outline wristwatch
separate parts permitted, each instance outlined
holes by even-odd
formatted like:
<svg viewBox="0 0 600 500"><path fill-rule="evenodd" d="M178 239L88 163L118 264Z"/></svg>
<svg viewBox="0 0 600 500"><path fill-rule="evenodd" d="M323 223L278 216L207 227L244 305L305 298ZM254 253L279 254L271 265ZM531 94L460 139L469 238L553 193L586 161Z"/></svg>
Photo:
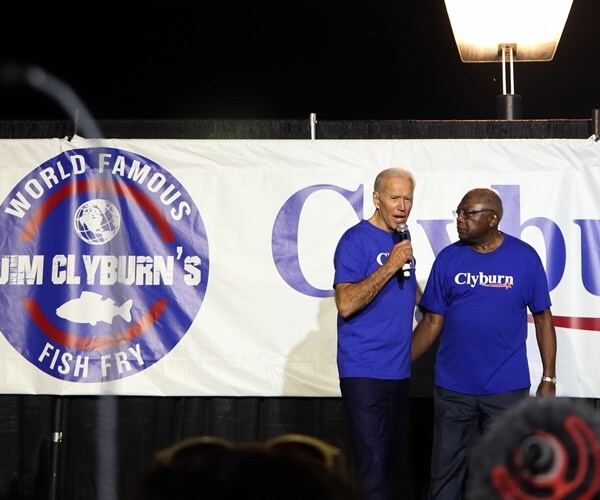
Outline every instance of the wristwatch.
<svg viewBox="0 0 600 500"><path fill-rule="evenodd" d="M557 383L557 379L554 375L554 377L546 376L542 376L541 381L544 382L549 382L553 384L555 384Z"/></svg>

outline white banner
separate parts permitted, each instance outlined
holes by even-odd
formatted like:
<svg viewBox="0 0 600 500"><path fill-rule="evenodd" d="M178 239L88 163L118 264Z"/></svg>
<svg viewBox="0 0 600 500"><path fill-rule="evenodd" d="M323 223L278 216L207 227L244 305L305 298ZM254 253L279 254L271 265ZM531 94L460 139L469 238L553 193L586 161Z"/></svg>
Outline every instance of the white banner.
<svg viewBox="0 0 600 500"><path fill-rule="evenodd" d="M436 253L457 238L452 211L469 188L490 187L500 192L506 212L499 228L530 243L538 250L548 273L558 338L557 395L600 398L600 374L595 365L600 356L600 145L592 140L298 140L87 140L76 138L69 140L0 140L1 259L0 274L0 393L83 395L88 394L224 396L339 396L336 356L336 311L332 293L334 245L349 226L371 215L373 182L378 171L394 165L409 168L417 179L414 206L409 223L415 249L417 279L423 287ZM541 365L531 324L528 345L532 381L536 386L541 374Z"/></svg>

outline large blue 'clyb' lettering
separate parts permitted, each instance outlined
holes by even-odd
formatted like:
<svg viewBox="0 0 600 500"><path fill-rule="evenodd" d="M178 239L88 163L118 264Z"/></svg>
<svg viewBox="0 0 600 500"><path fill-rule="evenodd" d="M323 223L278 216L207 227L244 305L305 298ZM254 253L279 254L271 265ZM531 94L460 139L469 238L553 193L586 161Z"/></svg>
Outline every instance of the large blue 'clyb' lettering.
<svg viewBox="0 0 600 500"><path fill-rule="evenodd" d="M308 197L319 190L328 190L338 193L347 200L356 213L358 220L363 219L363 185L352 191L332 185L317 185L304 188L288 199L276 217L272 235L272 252L276 268L284 280L296 290L307 295L317 297L331 297L334 291L320 289L310 284L303 275L299 262L298 251L298 227L301 212ZM520 238L524 229L534 227L540 231L543 238L546 252L545 267L550 291L554 290L560 282L564 274L566 266L566 246L563 234L555 222L545 217L533 217L521 223L520 196L520 185L492 185L503 200L504 213L500 228L507 233ZM582 282L586 290L593 295L600 296L600 220L573 219L581 231L581 268ZM418 219L417 223L422 227L433 252L436 257L441 250L452 242L446 229L449 224L454 224L452 219L430 220Z"/></svg>

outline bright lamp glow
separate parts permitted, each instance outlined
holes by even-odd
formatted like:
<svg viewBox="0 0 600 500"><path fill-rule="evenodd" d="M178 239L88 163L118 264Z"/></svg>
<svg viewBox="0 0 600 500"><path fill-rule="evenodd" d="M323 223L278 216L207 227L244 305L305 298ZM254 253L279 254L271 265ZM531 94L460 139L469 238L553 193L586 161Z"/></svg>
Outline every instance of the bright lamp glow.
<svg viewBox="0 0 600 500"><path fill-rule="evenodd" d="M554 56L572 4L573 0L445 0L446 8L462 62L502 62L502 47L509 46L513 48L513 57L515 62L551 61Z"/></svg>

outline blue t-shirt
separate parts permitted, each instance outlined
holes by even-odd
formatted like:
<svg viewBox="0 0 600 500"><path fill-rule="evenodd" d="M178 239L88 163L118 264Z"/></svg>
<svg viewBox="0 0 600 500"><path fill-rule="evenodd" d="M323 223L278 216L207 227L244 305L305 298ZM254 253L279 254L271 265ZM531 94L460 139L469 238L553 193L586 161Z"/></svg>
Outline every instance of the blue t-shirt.
<svg viewBox="0 0 600 500"><path fill-rule="evenodd" d="M487 395L530 387L530 377L526 350L527 328L527 308L533 313L541 312L551 306L547 280L541 260L533 247L517 238L504 234L504 242L491 253L478 253L469 246L458 241L441 250L434 263L419 305L433 312L445 316L435 366L435 384L446 389L471 395Z"/></svg>
<svg viewBox="0 0 600 500"><path fill-rule="evenodd" d="M394 380L404 379L410 377L410 352L416 292L416 281L413 262L409 279L399 278L395 276L387 282L377 296L363 309L345 319L338 314L338 339L337 362L340 377L363 377ZM334 285L338 283L355 283L361 281L371 274L383 264L395 242L393 234L378 228L367 221L363 220L345 232L338 243L334 256Z"/></svg>

